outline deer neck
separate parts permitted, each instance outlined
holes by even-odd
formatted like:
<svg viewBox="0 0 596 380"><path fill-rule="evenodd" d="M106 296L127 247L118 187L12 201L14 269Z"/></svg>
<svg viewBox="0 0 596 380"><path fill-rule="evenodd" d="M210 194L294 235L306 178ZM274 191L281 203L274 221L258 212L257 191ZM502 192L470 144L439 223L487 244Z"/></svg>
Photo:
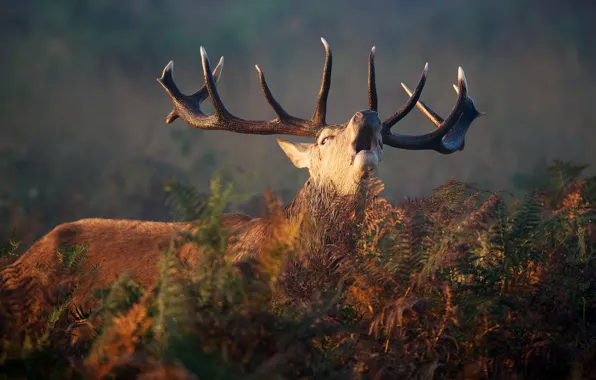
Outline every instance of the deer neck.
<svg viewBox="0 0 596 380"><path fill-rule="evenodd" d="M311 236L315 241L328 243L335 238L346 238L361 222L364 209L365 195L364 188L355 194L347 195L341 195L331 186L324 186L309 179L291 202L285 208L286 217L292 222L300 225L302 234Z"/></svg>

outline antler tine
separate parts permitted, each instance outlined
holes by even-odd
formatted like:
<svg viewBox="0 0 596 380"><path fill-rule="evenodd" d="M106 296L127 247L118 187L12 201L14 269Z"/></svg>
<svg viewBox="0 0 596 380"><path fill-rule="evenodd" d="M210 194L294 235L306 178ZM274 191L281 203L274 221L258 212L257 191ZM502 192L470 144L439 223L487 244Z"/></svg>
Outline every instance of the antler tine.
<svg viewBox="0 0 596 380"><path fill-rule="evenodd" d="M378 111L378 100L376 86L374 59L376 49L373 45L369 56L368 67L368 109L374 111Z"/></svg>
<svg viewBox="0 0 596 380"><path fill-rule="evenodd" d="M418 100L416 105L431 121L434 125L438 127L441 123L445 122L443 118L427 106L422 100ZM409 96L413 96L411 91L403 82L401 84L405 91ZM456 93L459 94L458 88L454 86L456 89Z"/></svg>
<svg viewBox="0 0 596 380"><path fill-rule="evenodd" d="M384 131L383 136L383 142L390 146L398 148L416 150L433 150L445 154L449 154L459 150L463 150L465 143L465 134L473 121L484 113L478 112L473 101L467 94L467 81L463 70L460 66L458 69L458 85L456 90L458 97L456 104L453 108L448 117L444 120L424 103L418 100L416 104L437 127L434 131L420 136L414 136L398 135ZM412 99L413 93L403 84L404 89Z"/></svg>
<svg viewBox="0 0 596 380"><path fill-rule="evenodd" d="M332 63L332 54L328 42L321 36L321 41L324 46L326 55L322 78L321 84L314 113L312 119L313 124L317 126L322 126L326 125L326 116L328 95L330 90Z"/></svg>
<svg viewBox="0 0 596 380"><path fill-rule="evenodd" d="M157 78L158 83L162 85L170 97L173 99L178 96L182 95L175 83L173 79L173 74L172 74L174 62L170 61L165 67L162 72L161 78ZM179 117L176 111L176 107L167 115L166 119L166 123L169 124L171 123ZM199 91L203 90L205 87L203 86Z"/></svg>
<svg viewBox="0 0 596 380"><path fill-rule="evenodd" d="M291 117L276 100L272 94L267 83L264 75L262 71L257 64L255 67L258 73L261 87L266 99L280 120L287 120L291 118Z"/></svg>
<svg viewBox="0 0 596 380"><path fill-rule="evenodd" d="M418 83L413 94L410 94L410 97L404 106L399 110L383 122L383 131L387 133L391 133L390 131L393 125L394 125L406 116L414 107L417 103L420 97L426 82L428 69L428 61L425 65Z"/></svg>
<svg viewBox="0 0 596 380"><path fill-rule="evenodd" d="M203 72L205 83L210 99L211 98L216 114L218 118L222 118L232 116L225 107L222 101L216 88L216 84L213 75L211 71L210 64L206 51L202 45L200 48L201 59L202 61Z"/></svg>
<svg viewBox="0 0 596 380"><path fill-rule="evenodd" d="M458 94L459 96L459 90L457 85L454 84L452 85L457 95ZM478 116L485 116L486 114L486 112L478 111L477 110ZM472 98L468 96L468 101L471 102L475 109L475 105L474 102ZM432 111L427 105L428 110L432 112ZM436 113L435 114L436 116Z"/></svg>
<svg viewBox="0 0 596 380"><path fill-rule="evenodd" d="M314 125L312 121L306 120L299 118L293 116L287 113L283 107L277 101L272 94L266 81L264 74L257 64L255 66L258 73L261 87L266 99L270 105L273 109L277 116L277 120L282 123L293 125L302 126L307 130L311 131L313 134L308 136L316 136L316 131L317 133L319 127Z"/></svg>

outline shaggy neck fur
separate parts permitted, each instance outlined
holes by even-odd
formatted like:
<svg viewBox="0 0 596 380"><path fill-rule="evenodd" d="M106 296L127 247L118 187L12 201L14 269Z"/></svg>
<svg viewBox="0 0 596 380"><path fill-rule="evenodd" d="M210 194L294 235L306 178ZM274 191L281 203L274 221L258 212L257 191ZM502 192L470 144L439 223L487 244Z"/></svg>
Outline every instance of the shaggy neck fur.
<svg viewBox="0 0 596 380"><path fill-rule="evenodd" d="M285 207L286 218L292 223L298 223L301 231L300 235L309 248L333 243L339 240L346 240L354 232L361 221L366 199L366 185L361 185L358 192L352 195L340 195L332 186L322 186L309 179L290 204Z"/></svg>

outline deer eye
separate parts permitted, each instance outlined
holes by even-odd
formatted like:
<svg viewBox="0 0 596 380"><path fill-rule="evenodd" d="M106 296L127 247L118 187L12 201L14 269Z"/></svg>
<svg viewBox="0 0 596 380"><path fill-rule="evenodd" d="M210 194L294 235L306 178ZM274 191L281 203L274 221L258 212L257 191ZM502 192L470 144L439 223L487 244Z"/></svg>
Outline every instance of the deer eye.
<svg viewBox="0 0 596 380"><path fill-rule="evenodd" d="M320 143L320 145L325 145L327 141L331 140L335 136L328 136L324 138L323 138Z"/></svg>

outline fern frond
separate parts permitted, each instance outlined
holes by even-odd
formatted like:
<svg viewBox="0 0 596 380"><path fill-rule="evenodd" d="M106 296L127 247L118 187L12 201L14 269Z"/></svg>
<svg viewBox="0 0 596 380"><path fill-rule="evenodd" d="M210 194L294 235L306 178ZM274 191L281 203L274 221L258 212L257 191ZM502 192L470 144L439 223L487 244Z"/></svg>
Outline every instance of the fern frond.
<svg viewBox="0 0 596 380"><path fill-rule="evenodd" d="M561 193L564 192L568 185L579 179L581 173L590 165L575 165L568 162L564 161L555 160L552 165L547 168L547 172L551 181L552 186Z"/></svg>
<svg viewBox="0 0 596 380"><path fill-rule="evenodd" d="M206 210L207 204L209 197L205 194L198 191L195 187L172 181L166 187L166 191L170 192L170 195L167 200L167 204L170 208L174 221L186 222L193 221L200 218Z"/></svg>
<svg viewBox="0 0 596 380"><path fill-rule="evenodd" d="M61 266L60 270L67 272L76 272L81 266L84 261L87 257L88 250L89 248L89 244L82 244L84 245L68 246L62 246L57 249L56 256L57 260Z"/></svg>

